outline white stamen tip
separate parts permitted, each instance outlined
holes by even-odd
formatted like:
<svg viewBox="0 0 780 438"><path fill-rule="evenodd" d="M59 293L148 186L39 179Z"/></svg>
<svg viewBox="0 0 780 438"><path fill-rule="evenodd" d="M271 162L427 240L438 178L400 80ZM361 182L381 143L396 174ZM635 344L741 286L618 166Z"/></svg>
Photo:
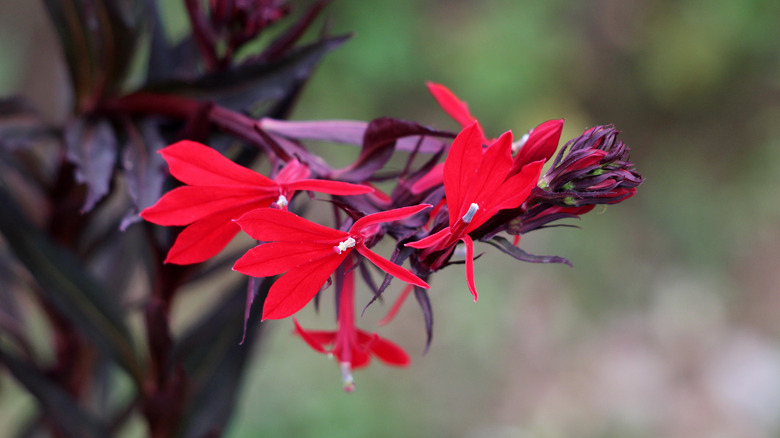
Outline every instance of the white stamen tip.
<svg viewBox="0 0 780 438"><path fill-rule="evenodd" d="M283 208L287 206L288 205L288 201L286 197L283 195L279 195L278 199L276 200L274 204L280 208Z"/></svg>
<svg viewBox="0 0 780 438"><path fill-rule="evenodd" d="M346 392L354 392L355 388L354 380L351 371L351 364L348 362L340 362L340 365L342 377L343 387Z"/></svg>
<svg viewBox="0 0 780 438"><path fill-rule="evenodd" d="M476 203L471 203L471 204L468 210L464 215L462 219L463 223L470 223L475 215L479 209L479 205Z"/></svg>
<svg viewBox="0 0 780 438"><path fill-rule="evenodd" d="M512 149L512 153L515 154L522 148L527 141L530 135L530 130L529 133L524 134L519 140L513 143L511 149Z"/></svg>
<svg viewBox="0 0 780 438"><path fill-rule="evenodd" d="M339 243L338 246L333 247L336 254L340 254L347 250L349 248L351 248L355 246L356 242L352 237L350 237L344 241Z"/></svg>

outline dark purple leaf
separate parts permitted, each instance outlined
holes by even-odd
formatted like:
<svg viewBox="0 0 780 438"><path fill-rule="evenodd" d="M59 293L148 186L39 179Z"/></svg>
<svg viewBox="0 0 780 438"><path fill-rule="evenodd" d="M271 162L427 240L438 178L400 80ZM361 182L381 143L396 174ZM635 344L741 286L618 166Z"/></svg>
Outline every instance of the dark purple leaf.
<svg viewBox="0 0 780 438"><path fill-rule="evenodd" d="M0 332L4 332L25 355L28 359L35 357L31 346L29 342L26 323L23 317L24 315L18 301L18 297L23 296L22 291L26 289L17 272L17 266L8 252L4 251L0 253Z"/></svg>
<svg viewBox="0 0 780 438"><path fill-rule="evenodd" d="M323 55L344 43L350 36L339 36L324 39L291 52L286 56L271 64L251 64L243 65L227 71L221 71L209 74L192 81L180 81L154 85L148 91L188 96L203 101L211 101L235 110L249 110L264 102L281 101L298 91L300 85L306 82Z"/></svg>
<svg viewBox="0 0 780 438"><path fill-rule="evenodd" d="M94 83L94 71L98 63L94 50L90 49L91 34L83 6L81 0L43 0L56 29L64 52L75 94L78 99L91 94ZM94 22L94 16L92 16L90 21ZM94 7L88 10L94 11Z"/></svg>
<svg viewBox="0 0 780 438"><path fill-rule="evenodd" d="M433 312L428 293L425 289L415 286L414 289L415 297L423 313L426 333L426 345L423 353L427 353L432 342L433 330Z"/></svg>
<svg viewBox="0 0 780 438"><path fill-rule="evenodd" d="M364 134L361 152L356 161L346 168L333 172L334 177L342 181L360 182L368 180L374 173L383 168L392 155L398 140L405 137L426 135L427 136L449 136L448 133L431 129L410 121L385 117L372 120L369 124Z"/></svg>
<svg viewBox="0 0 780 438"><path fill-rule="evenodd" d="M270 134L286 137L297 140L313 140L347 144L361 145L368 123L363 121L341 120L306 121L288 121L269 118L263 118L259 120L259 128Z"/></svg>
<svg viewBox="0 0 780 438"><path fill-rule="evenodd" d="M510 255L516 259L527 262L536 263L561 263L571 266L573 265L565 258L557 256L542 256L530 254L514 245L506 239L500 236L495 236L490 240L485 242Z"/></svg>
<svg viewBox="0 0 780 438"><path fill-rule="evenodd" d="M354 145L361 145L369 123L363 121L343 120L293 121L280 120L268 118L264 118L259 121L259 127L270 134L286 137L297 140L312 140ZM435 153L444 149L448 143L437 138L427 136L423 137L415 135L397 139L396 150L412 151L419 146L419 153Z"/></svg>
<svg viewBox="0 0 780 438"><path fill-rule="evenodd" d="M122 162L128 193L135 207L121 222L120 229L124 231L128 226L140 220L139 212L155 203L161 196L163 184L167 175L165 162L157 151L166 145L155 123L149 120L141 122L140 130L136 130L135 126L131 126L128 130L128 141L125 147Z"/></svg>
<svg viewBox="0 0 780 438"><path fill-rule="evenodd" d="M96 4L99 11L97 18L101 25L100 41L101 45L101 70L106 72L106 93L115 94L121 90L127 77L131 70L135 51L141 35L141 30L147 26L151 16L150 12L151 8L147 0L97 0ZM106 46L108 42L112 46Z"/></svg>
<svg viewBox="0 0 780 438"><path fill-rule="evenodd" d="M254 301L258 294L259 290L260 282L258 278L254 277L250 277L247 284L243 326L243 331L241 340L239 344L242 345L246 339L247 327L248 321L250 317L252 305Z"/></svg>
<svg viewBox="0 0 780 438"><path fill-rule="evenodd" d="M28 148L42 139L53 139L56 135L55 130L45 124L40 115L27 101L19 98L11 98L9 99L0 99L0 147L10 151Z"/></svg>
<svg viewBox="0 0 780 438"><path fill-rule="evenodd" d="M75 399L71 396L61 387L53 382L34 364L23 361L15 357L0 344L0 363L4 364L17 381L38 400L40 406L47 416L56 426L58 430L70 437L99 438L110 436L106 427L83 410Z"/></svg>
<svg viewBox="0 0 780 438"><path fill-rule="evenodd" d="M0 230L16 258L25 266L39 287L32 289L39 294L41 299L53 306L84 335L94 343L101 352L121 365L140 386L141 375L131 337L125 323L123 311L118 304L93 277L74 255L53 242L25 216L7 189L5 183L0 175L0 226Z"/></svg>
<svg viewBox="0 0 780 438"><path fill-rule="evenodd" d="M192 37L187 36L174 46L170 45L166 37L164 28L162 24L157 0L147 0L149 4L150 24L151 31L149 61L147 71L147 83L154 83L177 78L187 78L192 79L198 71L198 65L200 58L200 53Z"/></svg>
<svg viewBox="0 0 780 438"><path fill-rule="evenodd" d="M147 0L45 0L45 3L57 31L69 69L78 107L82 107L107 94L113 94L121 89L125 78L131 67L135 47L139 39L142 21L148 14L143 13Z"/></svg>
<svg viewBox="0 0 780 438"><path fill-rule="evenodd" d="M256 60L251 62L267 62L276 60L285 54L302 36L320 14L324 8L330 4L331 0L320 0L315 3L291 26L271 43Z"/></svg>
<svg viewBox="0 0 780 438"><path fill-rule="evenodd" d="M179 437L186 438L201 438L222 431L233 413L237 394L240 389L247 361L252 356L252 347L260 337L263 326L259 322L259 315L253 315L248 319L246 337L242 345L238 342L241 337L245 308L247 286L242 284L228 292L225 299L217 306L200 322L185 334L176 349L176 356L182 363L187 374L191 378L195 391L185 413ZM260 281L258 299L263 301L273 281L267 278Z"/></svg>
<svg viewBox="0 0 780 438"><path fill-rule="evenodd" d="M78 182L87 185L87 196L81 212L88 212L109 192L109 188L117 158L118 143L113 129L108 121L79 118L70 121L65 129L65 144L68 158L76 167L75 177Z"/></svg>

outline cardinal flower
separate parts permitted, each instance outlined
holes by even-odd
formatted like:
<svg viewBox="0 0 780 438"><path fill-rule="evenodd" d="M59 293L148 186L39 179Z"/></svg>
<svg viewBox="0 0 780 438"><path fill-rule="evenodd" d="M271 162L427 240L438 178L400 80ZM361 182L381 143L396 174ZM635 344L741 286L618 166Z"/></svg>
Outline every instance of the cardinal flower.
<svg viewBox="0 0 780 438"><path fill-rule="evenodd" d="M280 319L290 316L305 306L319 291L334 271L347 257L354 250L387 273L408 283L427 288L427 283L409 271L379 256L366 246L366 242L380 231L380 224L404 219L430 207L430 205L417 205L372 214L357 220L348 231L337 230L316 224L287 211L272 209L254 210L240 217L236 222L245 232L262 243L249 251L236 262L233 269L244 274L256 277L266 277L284 273L272 286L264 303L263 319Z"/></svg>
<svg viewBox="0 0 780 438"><path fill-rule="evenodd" d="M303 329L294 317L295 332L316 351L334 356L338 360L341 370L344 389L349 392L354 391L354 381L350 371L369 365L372 354L388 365L405 367L411 362L405 351L391 341L381 338L375 333L370 334L356 327L354 321L354 297L355 293L354 284L354 269L345 269L344 283L339 298L338 321L338 331L308 331ZM332 345L329 351L324 347Z"/></svg>
<svg viewBox="0 0 780 438"><path fill-rule="evenodd" d="M335 181L306 179L310 173L308 168L296 160L289 161L273 180L233 162L208 146L193 141L181 141L159 151L167 162L172 175L186 184L167 193L154 205L142 211L141 216L149 222L169 226L187 226L178 236L166 259L166 263L189 264L205 261L223 249L241 229L233 221L252 209L274 206L284 210L296 191L307 190L336 195L353 195L369 193L374 189L365 186Z"/></svg>
<svg viewBox="0 0 780 438"><path fill-rule="evenodd" d="M525 165L541 159L548 160L554 154L559 142L564 120L558 119L545 122L532 129L519 140L512 144L512 152L516 154L510 174L515 174ZM485 136L484 131L476 117L470 113L467 103L461 100L445 86L428 81L427 87L444 111L464 128L476 123L476 129L482 145L487 146L492 144L497 139L489 139ZM431 188L439 185L443 181L444 165L440 164L433 167L430 172L414 183L411 189L413 193L421 193Z"/></svg>
<svg viewBox="0 0 780 438"><path fill-rule="evenodd" d="M464 243L466 250L466 275L468 286L475 300L478 296L474 282L473 267L473 242L468 233L476 229L500 210L519 207L526 199L538 182L544 158L525 165L516 174L512 174L513 166L513 159L511 154L512 136L511 132L507 132L500 137L483 152L481 131L476 122L462 131L454 140L444 166L444 184L449 216L449 226L434 234L415 242L405 244L417 249L428 248L429 253L453 248L460 240Z"/></svg>

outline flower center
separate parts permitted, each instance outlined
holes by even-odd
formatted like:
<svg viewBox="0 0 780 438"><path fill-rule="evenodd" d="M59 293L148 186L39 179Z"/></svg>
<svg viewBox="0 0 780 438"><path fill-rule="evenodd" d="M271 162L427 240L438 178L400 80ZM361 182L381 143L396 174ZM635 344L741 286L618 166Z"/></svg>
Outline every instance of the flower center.
<svg viewBox="0 0 780 438"><path fill-rule="evenodd" d="M349 248L351 248L355 246L356 242L352 237L348 237L345 241L341 242L336 246L333 247L334 251L337 254L341 254Z"/></svg>
<svg viewBox="0 0 780 438"><path fill-rule="evenodd" d="M462 219L463 223L470 223L473 219L474 215L476 214L479 209L479 205L476 203L471 203L471 204L468 210L464 215Z"/></svg>
<svg viewBox="0 0 780 438"><path fill-rule="evenodd" d="M287 198L283 195L279 195L278 199L275 201L273 205L274 205L281 209L286 209L284 208L288 205L288 201Z"/></svg>

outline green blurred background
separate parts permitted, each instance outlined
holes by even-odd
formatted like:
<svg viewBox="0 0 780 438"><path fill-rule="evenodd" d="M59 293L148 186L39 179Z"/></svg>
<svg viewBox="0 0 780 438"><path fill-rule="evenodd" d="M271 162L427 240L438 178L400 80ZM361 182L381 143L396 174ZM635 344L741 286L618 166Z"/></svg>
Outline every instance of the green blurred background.
<svg viewBox="0 0 780 438"><path fill-rule="evenodd" d="M507 1L337 0L329 7L328 20L333 32L355 31L354 39L326 58L299 103L294 119L401 117L452 130L457 128L426 92L425 80L444 83L468 103L491 137L511 128L518 135L547 119L565 117L565 140L594 125L613 123L621 130L639 170L648 178L637 196L618 206L595 210L578 223L583 229L566 228L538 231L523 238L527 251L567 256L575 266L517 264L489 247L476 264L480 301L472 303L459 266L440 273L431 284L436 326L433 345L425 357L422 316L411 300L394 323L377 331L408 349L414 364L404 371L376 364L356 373L357 393L343 394L337 366L290 335L291 321L277 322L260 348L227 437L386 437L409 436L495 437L780 437L780 82L780 2L773 0L595 0ZM62 57L39 1L0 0L0 95L23 93L38 103L54 121L65 117L68 99ZM34 403L5 376L0 381L0 436ZM304 310L307 327L333 327L331 316ZM177 0L165 0L176 33L182 31ZM371 331L386 307L377 306L368 312L361 325ZM141 426L126 435L139 436Z"/></svg>

